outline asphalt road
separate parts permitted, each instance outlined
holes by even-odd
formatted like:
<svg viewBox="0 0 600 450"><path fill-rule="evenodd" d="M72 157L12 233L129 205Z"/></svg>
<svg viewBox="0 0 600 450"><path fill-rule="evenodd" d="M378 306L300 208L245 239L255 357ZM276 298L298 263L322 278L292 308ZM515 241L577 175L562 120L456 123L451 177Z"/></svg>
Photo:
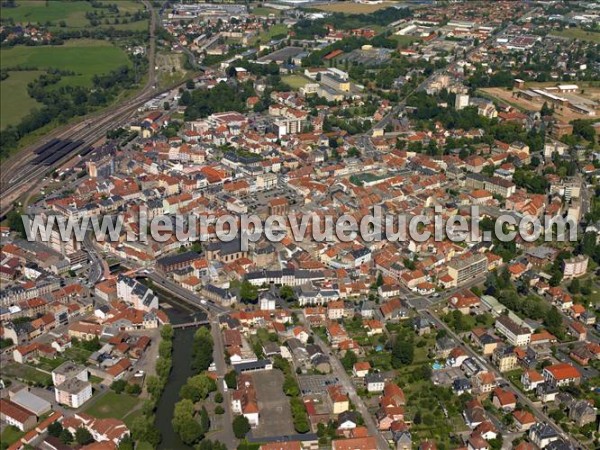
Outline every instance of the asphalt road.
<svg viewBox="0 0 600 450"><path fill-rule="evenodd" d="M163 289L183 299L197 307L207 312L209 315L214 316L230 311L230 309L208 301L202 303L202 298L194 293L180 286L161 274L155 271L149 271L147 277L157 284Z"/></svg>
<svg viewBox="0 0 600 450"><path fill-rule="evenodd" d="M211 333L213 337L213 360L215 364L218 377L217 384L218 389L223 395L223 405L225 412L222 419L222 429L210 436L211 439L218 440L225 444L227 448L237 448L238 442L233 432L232 423L234 417L231 408L231 392L224 389L224 376L227 372L227 366L224 355L224 348L222 336L217 317L211 323Z"/></svg>
<svg viewBox="0 0 600 450"><path fill-rule="evenodd" d="M455 339L459 346L465 350L469 356L475 359L484 366L487 370L495 375L497 379L505 380L517 397L519 402L523 405L527 405L531 410L538 421L544 422L553 427L558 434L577 448L586 448L581 443L572 436L568 435L548 416L543 412L528 398L509 380L504 378L497 368L475 352L472 348L464 343L461 338L431 311L428 310L424 312L429 316L429 319L439 327L444 328L449 336Z"/></svg>
<svg viewBox="0 0 600 450"><path fill-rule="evenodd" d="M104 271L104 262L101 256L98 255L97 251L93 242L89 234L87 234L83 242L83 246L88 253L91 260L88 279L91 284L96 284L102 278Z"/></svg>
<svg viewBox="0 0 600 450"><path fill-rule="evenodd" d="M377 427L370 412L368 410L362 398L358 395L351 379L342 366L338 358L333 354L330 359L333 373L339 380L344 389L348 394L350 399L363 418L365 425L369 431L369 434L377 439L378 450L388 450L390 447L388 442ZM316 343L327 353L331 354L331 349L328 344L323 341L318 335L313 333L312 335Z"/></svg>
<svg viewBox="0 0 600 450"><path fill-rule="evenodd" d="M108 108L101 113L89 115L87 120L67 127L55 130L33 145L16 153L3 164L3 169L0 173L0 218L12 209L12 205L19 197L39 183L41 178L47 173L60 166L77 154L76 150L50 166L36 166L30 163L34 156L33 151L42 144L56 137L63 139L80 140L84 141L83 146L93 144L105 135L107 131L128 120L137 108L156 95L155 86L156 81L155 64L155 34L157 23L156 13L150 1L144 0L142 2L151 13L149 32L149 42L147 54L149 63L147 83L135 97L128 100L123 104Z"/></svg>

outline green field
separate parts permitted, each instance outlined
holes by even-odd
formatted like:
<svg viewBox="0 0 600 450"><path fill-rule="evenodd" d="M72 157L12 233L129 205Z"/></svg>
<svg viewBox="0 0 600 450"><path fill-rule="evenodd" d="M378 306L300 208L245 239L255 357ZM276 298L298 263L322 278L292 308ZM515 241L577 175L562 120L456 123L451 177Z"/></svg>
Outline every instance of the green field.
<svg viewBox="0 0 600 450"><path fill-rule="evenodd" d="M251 13L258 16L268 16L272 14L276 17L282 16L281 15L281 10L273 9L275 8L263 7L257 7L252 9Z"/></svg>
<svg viewBox="0 0 600 450"><path fill-rule="evenodd" d="M16 8L2 8L0 16L4 19L12 18L15 23L38 23L43 25L50 22L51 26L57 28L60 21L64 21L68 28L83 28L90 27L90 22L84 15L89 12L104 13L105 15L98 28L114 27L120 29L142 30L146 28L148 21L144 20L135 22L114 24L114 19L118 18L120 23L125 19L129 20L126 14L132 14L138 11L144 10L143 5L132 0L120 0L116 2L102 2L106 4L117 3L119 10L119 14L109 13L105 8L93 8L88 1L32 0L19 0ZM104 24L104 18L109 20L109 24Z"/></svg>
<svg viewBox="0 0 600 450"><path fill-rule="evenodd" d="M311 81L305 77L300 75L290 75L282 77L282 82L283 82L291 87L292 89L297 90L305 85Z"/></svg>
<svg viewBox="0 0 600 450"><path fill-rule="evenodd" d="M18 46L11 48L4 48L0 50L1 69L7 69L19 65L41 69L58 68L75 72L75 76L65 76L61 82L65 85L73 86L77 85L90 86L93 75L106 73L121 66L130 64L128 57L123 50L106 41L86 39L68 40L63 46L44 46L34 47Z"/></svg>
<svg viewBox="0 0 600 450"><path fill-rule="evenodd" d="M266 43L270 41L274 37L280 35L287 35L288 29L285 24L276 24L272 26L266 31L262 32L253 38L252 41L253 44L259 43Z"/></svg>
<svg viewBox="0 0 600 450"><path fill-rule="evenodd" d="M559 31L553 31L549 34L556 36L582 40L585 41L589 41L597 44L600 43L600 32L590 32L583 30L579 28L570 28Z"/></svg>
<svg viewBox="0 0 600 450"><path fill-rule="evenodd" d="M27 84L35 79L44 72L40 71L21 71L19 72L11 72L8 78L0 82L0 116L1 128L11 125L17 125L33 108L41 106L37 101L27 95Z"/></svg>
<svg viewBox="0 0 600 450"><path fill-rule="evenodd" d="M86 413L98 418L111 418L122 419L141 402L138 398L125 394L118 394L112 391L110 391L91 403L85 410Z"/></svg>
<svg viewBox="0 0 600 450"><path fill-rule="evenodd" d="M399 46L403 47L403 48L408 46L414 42L418 40L418 39L413 36L401 35L393 34L389 36L389 38L398 42Z"/></svg>
<svg viewBox="0 0 600 450"><path fill-rule="evenodd" d="M2 369L4 376L17 379L25 382L29 384L44 386L52 386L52 378L50 374L43 372L31 366L17 363L12 364L4 365Z"/></svg>
<svg viewBox="0 0 600 450"><path fill-rule="evenodd" d="M27 84L37 78L45 69L56 68L73 71L76 75L64 76L57 86L91 86L93 76L97 74L104 74L119 67L131 64L124 51L108 42L99 40L80 39L67 41L63 46L40 46L36 47L18 46L0 49L0 68L9 69L9 77L0 83L1 95L0 123L2 128L16 124L36 107L41 106L27 94ZM15 66L24 66L38 69L29 71L10 71Z"/></svg>
<svg viewBox="0 0 600 450"><path fill-rule="evenodd" d="M12 426L7 426L1 434L0 437L1 448L6 448L14 443L24 436L25 433L20 431L19 429L11 425Z"/></svg>

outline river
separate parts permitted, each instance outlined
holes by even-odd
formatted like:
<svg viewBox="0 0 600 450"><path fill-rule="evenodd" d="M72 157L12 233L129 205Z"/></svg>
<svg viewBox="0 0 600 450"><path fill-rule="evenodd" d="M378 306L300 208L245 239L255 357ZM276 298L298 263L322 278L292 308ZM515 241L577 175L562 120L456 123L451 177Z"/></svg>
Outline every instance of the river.
<svg viewBox="0 0 600 450"><path fill-rule="evenodd" d="M183 443L173 429L171 424L175 404L179 399L179 390L186 382L188 377L192 376L191 363L191 352L195 328L187 328L174 331L172 361L173 365L172 370L163 393L157 405L156 418L156 427L161 432L162 440L157 449L170 450L187 449L191 448ZM204 313L190 306L179 303L157 291L162 304L166 303L170 306L164 309L172 324L189 322L192 316L202 320L207 317Z"/></svg>

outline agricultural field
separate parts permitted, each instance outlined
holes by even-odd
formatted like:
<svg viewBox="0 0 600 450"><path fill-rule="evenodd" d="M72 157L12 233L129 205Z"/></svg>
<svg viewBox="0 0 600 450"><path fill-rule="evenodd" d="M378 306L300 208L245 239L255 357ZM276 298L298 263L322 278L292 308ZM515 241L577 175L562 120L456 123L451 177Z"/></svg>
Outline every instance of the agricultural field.
<svg viewBox="0 0 600 450"><path fill-rule="evenodd" d="M378 10L386 8L393 5L395 2L385 2L368 4L349 2L337 2L335 3L331 3L316 5L310 5L311 9L316 9L328 12L336 12L348 14L368 14Z"/></svg>
<svg viewBox="0 0 600 450"><path fill-rule="evenodd" d="M86 39L68 40L61 46L39 46L35 47L19 46L0 49L0 68L8 70L9 76L0 83L0 87L2 91L0 117L3 128L7 126L16 124L39 104L27 95L27 84L35 79L46 70L52 68L73 71L76 75L64 76L57 86L91 86L93 76L97 74L104 74L119 67L130 64L127 54L121 49L106 41ZM9 70L17 66L31 68L36 70L18 71Z"/></svg>
<svg viewBox="0 0 600 450"><path fill-rule="evenodd" d="M579 40L592 42L597 44L600 43L600 32L591 32L583 30L579 28L569 28L564 30L556 31L552 31L550 35L556 36L574 39L579 39Z"/></svg>
<svg viewBox="0 0 600 450"><path fill-rule="evenodd" d="M131 65L125 51L106 41L86 39L68 40L62 46L48 46L30 47L18 46L11 48L4 48L0 50L1 68L6 69L20 65L34 68L41 70L52 68L59 68L63 70L74 71L76 75L63 77L61 83L71 86L89 86L94 75L107 73L121 66Z"/></svg>
<svg viewBox="0 0 600 450"><path fill-rule="evenodd" d="M147 19L131 22L131 16L138 11L144 11L143 5L132 0L122 0L117 2L119 13L111 12L105 8L94 8L89 2L81 0L75 1L67 1L55 0L51 1L41 0L18 0L16 8L2 8L0 15L2 19L11 19L16 23L36 23L44 25L49 23L51 29L68 28L72 29L89 28L91 25L85 13L104 14L98 26L100 28L114 27L115 29L140 30L146 29L148 24ZM115 2L104 1L100 2L107 5Z"/></svg>
<svg viewBox="0 0 600 450"><path fill-rule="evenodd" d="M41 106L37 101L27 95L27 84L35 79L44 72L40 71L21 71L19 72L11 72L8 78L0 82L0 89L2 93L0 97L0 118L1 128L18 124L33 108Z"/></svg>
<svg viewBox="0 0 600 450"><path fill-rule="evenodd" d="M290 86L292 89L297 90L312 81L307 78L303 76L299 75L288 75L283 77L282 78L282 82Z"/></svg>

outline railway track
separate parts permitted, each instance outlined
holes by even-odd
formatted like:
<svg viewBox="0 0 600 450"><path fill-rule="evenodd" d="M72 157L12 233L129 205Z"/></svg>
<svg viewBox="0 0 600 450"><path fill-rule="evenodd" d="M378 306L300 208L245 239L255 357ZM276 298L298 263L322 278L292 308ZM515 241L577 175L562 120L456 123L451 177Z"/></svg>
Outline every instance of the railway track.
<svg viewBox="0 0 600 450"><path fill-rule="evenodd" d="M85 146L90 146L104 136L108 130L126 122L133 115L137 109L153 97L158 94L155 89L156 76L155 71L155 33L157 21L156 13L149 1L142 1L151 14L149 37L148 58L149 62L148 81L141 91L133 98L118 106L112 108L89 118L64 130L58 130L49 134L40 142L22 151L12 159L4 162L0 174L0 219L4 218L13 207L14 202L36 184L42 177L51 172L79 154L77 150ZM36 150L56 139L67 140L74 142L81 141L81 145L72 148L72 150L57 158L49 164L36 164Z"/></svg>

